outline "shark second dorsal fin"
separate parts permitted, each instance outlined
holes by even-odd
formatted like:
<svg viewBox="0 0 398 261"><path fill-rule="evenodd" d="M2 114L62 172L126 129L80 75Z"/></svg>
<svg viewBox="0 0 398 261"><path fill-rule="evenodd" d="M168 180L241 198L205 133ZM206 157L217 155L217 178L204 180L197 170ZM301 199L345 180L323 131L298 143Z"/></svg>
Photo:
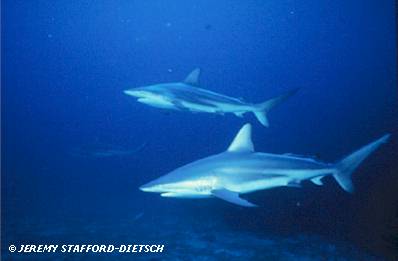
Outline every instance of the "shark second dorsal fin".
<svg viewBox="0 0 398 261"><path fill-rule="evenodd" d="M200 68L196 68L185 78L184 83L195 86L198 86L199 82L200 70Z"/></svg>
<svg viewBox="0 0 398 261"><path fill-rule="evenodd" d="M254 152L254 148L253 143L251 137L251 125L249 124L245 124L240 130L230 145L227 150L229 152Z"/></svg>

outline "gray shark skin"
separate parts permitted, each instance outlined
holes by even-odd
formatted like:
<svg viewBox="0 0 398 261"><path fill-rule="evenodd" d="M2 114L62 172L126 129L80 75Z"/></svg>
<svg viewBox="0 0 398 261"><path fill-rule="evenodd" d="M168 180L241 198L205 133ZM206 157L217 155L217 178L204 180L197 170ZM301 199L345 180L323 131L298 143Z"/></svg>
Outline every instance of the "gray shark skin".
<svg viewBox="0 0 398 261"><path fill-rule="evenodd" d="M238 195L283 186L300 187L300 183L305 180L309 180L318 185L323 185L322 178L329 175L333 176L341 187L346 191L352 193L354 189L351 179L351 175L361 162L382 144L387 142L390 135L388 134L354 152L336 163L323 163L312 158L287 154L275 154L255 152L251 137L251 124L246 124L240 130L228 148L227 151L198 160L181 167L140 187L141 191L160 193L162 197L190 198L199 198L214 197L222 199L231 203L246 207L252 207L257 206Z"/></svg>
<svg viewBox="0 0 398 261"><path fill-rule="evenodd" d="M281 103L298 91L297 88L277 97L268 100L262 103L256 104L247 103L242 100L217 93L207 90L198 87L200 69L198 68L190 73L183 82L164 83L129 89L124 91L125 94L139 98L138 102L159 108L173 110L210 113L223 115L227 113L232 113L239 117L248 112L252 112L264 127L269 125L267 114L272 108Z"/></svg>

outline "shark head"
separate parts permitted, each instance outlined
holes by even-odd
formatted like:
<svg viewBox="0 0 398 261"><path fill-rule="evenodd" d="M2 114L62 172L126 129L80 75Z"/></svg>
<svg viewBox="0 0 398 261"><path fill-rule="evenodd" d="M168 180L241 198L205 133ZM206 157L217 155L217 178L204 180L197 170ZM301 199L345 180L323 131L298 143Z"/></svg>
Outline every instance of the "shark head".
<svg viewBox="0 0 398 261"><path fill-rule="evenodd" d="M251 124L246 124L238 133L228 148L226 152L221 153L197 160L174 170L169 173L141 186L139 189L142 191L147 192L161 193L161 197L203 197L210 196L214 190L219 188L219 179L217 176L217 172L224 172L233 170L233 167L225 167L221 162L227 158L233 157L236 161L236 155L240 155L250 153L254 151L253 145L251 139Z"/></svg>
<svg viewBox="0 0 398 261"><path fill-rule="evenodd" d="M157 180L154 180L139 187L140 190L145 192L149 192L160 193L169 191L163 186L166 184L162 184L155 181Z"/></svg>
<svg viewBox="0 0 398 261"><path fill-rule="evenodd" d="M204 194L205 190L210 190L210 187L213 186L215 181L210 178L206 177L206 179L201 179L200 176L205 175L208 170L202 168L196 164L188 164L154 180L141 186L139 189L145 192L161 193L161 196L167 197L176 196L191 194L189 195L198 194ZM192 175L198 177L200 178L192 178Z"/></svg>
<svg viewBox="0 0 398 261"><path fill-rule="evenodd" d="M140 87L129 89L124 91L125 94L131 96L138 98L138 102L146 104L155 107L169 109L174 109L178 110L180 106L175 104L174 99L175 98L171 90L177 88L186 88L186 85L197 86L200 73L200 69L196 68L187 76L183 82L178 82L164 83Z"/></svg>
<svg viewBox="0 0 398 261"><path fill-rule="evenodd" d="M153 181L141 186L139 189L142 191L147 192L159 193L163 197L172 197L195 198L199 198L206 197L210 196L211 192L212 184L209 183L216 183L208 179L204 180L182 180L174 182L163 182L156 180Z"/></svg>
<svg viewBox="0 0 398 261"><path fill-rule="evenodd" d="M130 96L136 97L138 102L146 104L154 107L172 109L174 106L168 94L165 84L159 84L155 85L151 85L142 87L140 87L129 89L124 91L124 93Z"/></svg>
<svg viewBox="0 0 398 261"><path fill-rule="evenodd" d="M159 96L161 96L161 94L159 91L158 85L148 85L150 86L138 87L129 89L124 91L125 94L131 96L141 99L140 98L148 99L155 98Z"/></svg>
<svg viewBox="0 0 398 261"><path fill-rule="evenodd" d="M184 180L183 173L179 170L182 168L178 168L174 170L143 185L139 187L140 190L146 192L161 193L172 192L176 192L181 190L184 189L179 183L183 182Z"/></svg>

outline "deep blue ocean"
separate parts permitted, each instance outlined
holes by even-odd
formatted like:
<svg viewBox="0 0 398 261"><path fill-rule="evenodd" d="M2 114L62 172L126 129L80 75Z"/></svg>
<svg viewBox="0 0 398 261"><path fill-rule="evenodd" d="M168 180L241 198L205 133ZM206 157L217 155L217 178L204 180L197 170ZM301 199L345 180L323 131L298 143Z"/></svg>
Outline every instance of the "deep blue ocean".
<svg viewBox="0 0 398 261"><path fill-rule="evenodd" d="M396 7L393 0L301 1L181 1L40 1L7 0L1 5L1 260L107 260L111 259L172 260L398 260L398 130ZM323 187L304 181L302 188L283 187L246 194L245 198L257 204L259 208L243 208L215 198L203 199L165 198L138 190L141 185L192 161L226 150L236 133L246 123L252 123L255 148L260 152L313 155L325 162L334 162L386 133L392 133L390 141L368 157L352 175L356 191L350 194L341 189L332 177L325 177ZM240 118L230 114L222 115L166 110L148 106L123 93L125 89L158 83L182 81L195 68L201 68L200 87L251 102L261 102L292 89L300 88L298 93L269 113L270 127L263 127L251 113ZM11 253L8 246L25 244L165 244L163 253Z"/></svg>

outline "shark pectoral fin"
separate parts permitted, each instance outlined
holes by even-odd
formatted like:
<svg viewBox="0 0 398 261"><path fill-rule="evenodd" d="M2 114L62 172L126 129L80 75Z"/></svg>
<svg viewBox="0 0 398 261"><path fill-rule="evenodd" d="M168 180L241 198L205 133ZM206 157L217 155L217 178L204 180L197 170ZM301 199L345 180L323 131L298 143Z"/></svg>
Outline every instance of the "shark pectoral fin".
<svg viewBox="0 0 398 261"><path fill-rule="evenodd" d="M185 78L184 83L195 86L198 86L199 82L200 70L199 68L196 68Z"/></svg>
<svg viewBox="0 0 398 261"><path fill-rule="evenodd" d="M312 182L317 185L320 186L324 185L323 184L322 180L320 180L324 177L323 176L320 176L316 177L312 179L311 178L311 182Z"/></svg>
<svg viewBox="0 0 398 261"><path fill-rule="evenodd" d="M234 204L245 207L257 207L257 205L253 204L246 200L239 197L239 194L236 192L231 191L226 189L217 189L219 190L214 190L211 192L213 196L217 197L218 198Z"/></svg>

